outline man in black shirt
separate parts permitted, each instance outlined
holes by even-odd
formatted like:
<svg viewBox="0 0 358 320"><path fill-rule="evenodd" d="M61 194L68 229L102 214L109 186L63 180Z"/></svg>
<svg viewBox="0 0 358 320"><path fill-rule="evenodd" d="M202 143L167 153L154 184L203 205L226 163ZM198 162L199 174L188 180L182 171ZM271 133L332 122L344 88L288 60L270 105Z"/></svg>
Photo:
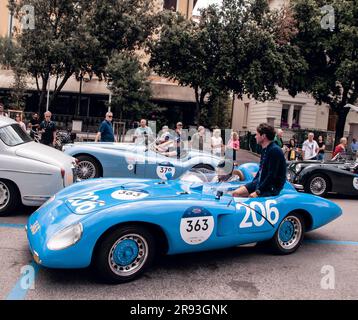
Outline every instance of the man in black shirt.
<svg viewBox="0 0 358 320"><path fill-rule="evenodd" d="M265 197L278 195L283 188L286 181L286 161L283 153L280 147L275 143L273 141L275 137L275 131L273 127L265 123L261 123L257 128L256 139L257 142L262 148L259 171L257 173L252 182L240 187L231 193L236 197L249 197L254 198L259 197Z"/></svg>
<svg viewBox="0 0 358 320"><path fill-rule="evenodd" d="M52 116L51 112L47 111L44 115L45 117L44 121L42 121L40 125L40 129L42 133L41 139L40 143L50 146L55 146L56 140L56 135L57 129L55 123L51 120L51 116Z"/></svg>
<svg viewBox="0 0 358 320"><path fill-rule="evenodd" d="M40 126L40 121L37 113L33 113L32 118L29 123L30 134L31 138L33 138L34 140L35 134L37 132Z"/></svg>

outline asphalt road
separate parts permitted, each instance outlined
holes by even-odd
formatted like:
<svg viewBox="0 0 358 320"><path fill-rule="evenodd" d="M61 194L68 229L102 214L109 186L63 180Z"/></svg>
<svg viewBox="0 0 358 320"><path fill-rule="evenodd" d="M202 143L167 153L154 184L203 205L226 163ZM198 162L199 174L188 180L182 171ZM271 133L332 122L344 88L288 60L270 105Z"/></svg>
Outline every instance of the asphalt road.
<svg viewBox="0 0 358 320"><path fill-rule="evenodd" d="M0 261L1 265L0 282L0 299L130 299L139 300L162 299L292 299L358 299L358 200L352 198L331 196L331 200L340 205L343 210L343 216L323 228L308 233L302 246L296 253L288 256L275 256L258 247L239 247L217 251L163 257L156 261L155 265L136 281L120 285L105 285L97 281L89 269L81 270L53 270L42 268L36 268L34 287L27 290L21 289L20 283L27 280L22 277L21 269L33 262L28 251L25 233L22 226L34 208L21 209L9 217L0 217Z"/></svg>

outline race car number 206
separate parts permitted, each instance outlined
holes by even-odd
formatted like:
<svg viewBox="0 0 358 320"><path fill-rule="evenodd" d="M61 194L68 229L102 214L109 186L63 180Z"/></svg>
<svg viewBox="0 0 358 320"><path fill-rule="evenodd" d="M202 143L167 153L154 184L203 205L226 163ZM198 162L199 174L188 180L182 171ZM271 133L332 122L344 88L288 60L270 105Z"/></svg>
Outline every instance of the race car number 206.
<svg viewBox="0 0 358 320"><path fill-rule="evenodd" d="M265 218L274 226L279 220L280 214L278 208L274 206L278 203L274 200L268 200L264 202L253 201L247 206L237 202L236 206L238 213L241 209L245 209L245 214L243 219L240 224L239 228L249 228L254 226L259 227L263 226L265 222Z"/></svg>

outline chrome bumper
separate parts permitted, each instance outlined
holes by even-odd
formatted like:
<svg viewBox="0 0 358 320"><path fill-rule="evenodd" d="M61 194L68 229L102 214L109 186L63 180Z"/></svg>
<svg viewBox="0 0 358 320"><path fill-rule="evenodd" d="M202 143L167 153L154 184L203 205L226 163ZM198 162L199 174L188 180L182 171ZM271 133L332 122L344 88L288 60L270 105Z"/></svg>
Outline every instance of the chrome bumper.
<svg viewBox="0 0 358 320"><path fill-rule="evenodd" d="M294 184L292 185L296 188L295 189L299 190L303 190L304 189L303 185L298 184Z"/></svg>

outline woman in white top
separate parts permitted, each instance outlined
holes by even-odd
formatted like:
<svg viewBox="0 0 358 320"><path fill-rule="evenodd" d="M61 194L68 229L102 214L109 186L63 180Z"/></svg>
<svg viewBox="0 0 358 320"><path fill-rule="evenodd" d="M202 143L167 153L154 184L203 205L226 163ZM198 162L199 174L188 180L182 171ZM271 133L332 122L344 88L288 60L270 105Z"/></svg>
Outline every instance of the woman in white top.
<svg viewBox="0 0 358 320"><path fill-rule="evenodd" d="M221 157L222 155L223 145L223 141L221 135L221 130L219 129L214 129L212 139L211 137L211 141L212 153L217 156Z"/></svg>
<svg viewBox="0 0 358 320"><path fill-rule="evenodd" d="M21 116L20 114L16 114L15 121L16 119L16 121L20 126L23 130L25 133L26 131L26 126L21 120Z"/></svg>

